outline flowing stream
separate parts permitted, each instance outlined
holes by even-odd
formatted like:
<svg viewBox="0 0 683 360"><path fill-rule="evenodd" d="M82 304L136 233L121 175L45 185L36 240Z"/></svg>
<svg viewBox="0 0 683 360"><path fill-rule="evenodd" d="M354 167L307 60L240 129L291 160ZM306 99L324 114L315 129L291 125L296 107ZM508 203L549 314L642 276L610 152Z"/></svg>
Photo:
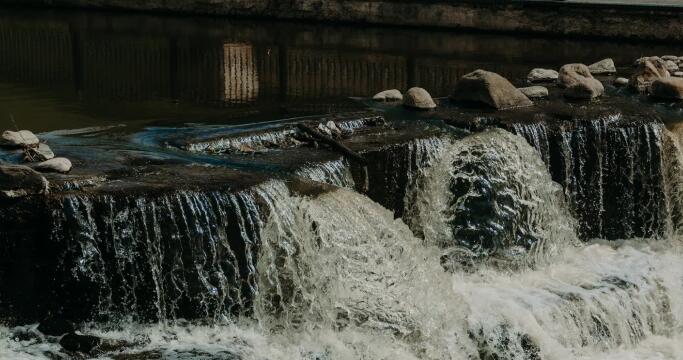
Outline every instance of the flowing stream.
<svg viewBox="0 0 683 360"><path fill-rule="evenodd" d="M406 210L401 218L355 190L344 161L332 162L319 169L304 169L299 175L341 186L315 195L300 195L280 180L269 180L247 195L225 197L215 194L205 199L198 195L164 199L137 205L141 214L118 218L120 227L130 219L143 219L125 231L134 233L150 222L142 214L156 214L156 207L176 201L187 212L169 211L177 229L221 247L220 220L206 214L222 212L226 203L240 203L251 223L238 225L238 231L257 230L259 243L246 244L249 254L232 256L233 262L224 266L212 261L214 252L202 252L196 275L199 289L209 321L186 321L173 316L175 307L161 301L170 297L157 293L157 307L151 311L163 320L152 324L127 319L91 324L88 332L137 344L120 353L102 354L101 359L133 359L132 354L151 359L498 359L683 359L683 254L679 235L681 198L682 138L677 129L660 126L664 193L668 225L663 234L645 238L579 241L578 226L561 185L553 182L543 157L522 138L502 130L489 130L457 140L437 141L417 155L425 165L413 175L413 188L406 194ZM0 359L46 359L60 347L50 341L12 340L10 334L19 330L0 328ZM157 239L163 230L137 232L150 256L148 260L156 291L174 291L181 295L169 298L181 301L184 290L169 285L182 283L180 276L162 279L164 258ZM107 223L93 229L86 218L76 222L92 229L90 233L78 232L86 242L97 244L97 235L118 239L120 265L116 271L88 268L88 272L105 277L134 265L126 262L124 236L115 236ZM245 271L247 282L240 288L211 289L211 277ZM234 311L209 304L220 295L235 297L236 308L250 307L249 311ZM71 204L73 217L88 212L83 201ZM256 202L269 209L262 220L251 213ZM199 218L211 223L184 220L190 210L204 212ZM86 256L103 253L92 249ZM254 292L251 300L242 291Z"/></svg>

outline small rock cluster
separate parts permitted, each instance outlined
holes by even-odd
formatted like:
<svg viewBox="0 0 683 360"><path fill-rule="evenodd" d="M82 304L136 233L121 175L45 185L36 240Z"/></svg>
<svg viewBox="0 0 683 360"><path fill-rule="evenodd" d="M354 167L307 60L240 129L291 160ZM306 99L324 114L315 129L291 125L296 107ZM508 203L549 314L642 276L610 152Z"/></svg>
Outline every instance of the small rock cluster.
<svg viewBox="0 0 683 360"><path fill-rule="evenodd" d="M0 147L23 150L23 158L27 165L10 165L6 164L0 165L0 198L17 198L29 195L42 194L48 192L49 182L38 172L51 172L66 173L71 170L72 165L69 159L62 157L55 157L54 153L46 143L41 143L38 137L30 131L26 130L13 131L7 130L0 135Z"/></svg>
<svg viewBox="0 0 683 360"><path fill-rule="evenodd" d="M532 69L526 79L532 86L517 88L506 79L498 74L483 70L476 70L461 77L449 98L454 101L484 105L499 110L510 109L534 105L531 99L540 99L549 97L549 89L543 84L554 84L563 90L563 96L569 99L588 100L602 96L605 92L604 84L593 76L613 76L618 72L613 59L607 58L589 65L577 63L564 65L558 70L538 68ZM655 98L675 100L683 100L683 57L670 55L659 57L644 57L635 61L634 66L635 70L631 78L615 77L612 83L615 87L628 87L642 93L646 93ZM374 96L372 100L384 102L402 102L405 107L417 110L433 110L437 105L425 88L413 87L404 94L396 89L382 91Z"/></svg>
<svg viewBox="0 0 683 360"><path fill-rule="evenodd" d="M635 91L647 94L653 97L666 100L683 100L683 72L679 70L683 67L683 57L670 55L660 56L655 56L643 57L636 60L633 65L635 69L634 73L629 81L629 87Z"/></svg>
<svg viewBox="0 0 683 360"><path fill-rule="evenodd" d="M7 130L0 135L0 146L8 148L19 148L23 149L24 155L24 159L27 163L31 163L31 167L42 172L56 172L65 173L71 170L72 165L69 159L61 157L56 157L50 147L46 143L41 143L37 136L30 131L26 130L13 131Z"/></svg>

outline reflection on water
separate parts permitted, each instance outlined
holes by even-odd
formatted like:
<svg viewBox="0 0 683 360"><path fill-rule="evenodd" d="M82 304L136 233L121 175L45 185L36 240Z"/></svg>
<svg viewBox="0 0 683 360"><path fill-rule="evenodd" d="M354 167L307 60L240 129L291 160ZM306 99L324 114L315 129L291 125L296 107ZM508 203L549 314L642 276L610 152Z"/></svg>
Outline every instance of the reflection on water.
<svg viewBox="0 0 683 360"><path fill-rule="evenodd" d="M0 11L0 126L14 127L8 120L11 113L23 127L41 130L116 122L131 122L165 124L177 122L231 122L349 110L359 105L344 99L350 96L368 96L387 88L405 89L415 85L425 87L437 96L445 96L459 77L475 68L486 68L520 81L533 66L557 66L570 61L591 62L610 55L621 65L627 65L638 56L656 53L674 53L671 46L646 44L554 39L430 30L265 22L211 18L187 18L115 13L35 11L30 13L15 11Z"/></svg>

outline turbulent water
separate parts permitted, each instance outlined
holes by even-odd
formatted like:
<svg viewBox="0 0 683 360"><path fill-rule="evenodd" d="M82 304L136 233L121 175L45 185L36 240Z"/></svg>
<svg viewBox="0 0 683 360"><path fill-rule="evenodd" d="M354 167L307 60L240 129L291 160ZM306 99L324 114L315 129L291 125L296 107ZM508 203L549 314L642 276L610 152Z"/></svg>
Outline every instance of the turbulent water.
<svg viewBox="0 0 683 360"><path fill-rule="evenodd" d="M534 359L683 359L683 249L676 230L681 220L672 215L665 237L579 243L576 224L564 199L561 186L553 182L539 153L521 138L501 130L490 130L421 151L425 167L415 174L413 189L406 194L407 208L402 220L364 195L343 187L316 195L302 195L291 192L283 181L273 180L262 185L251 195L270 210L258 228L260 241L250 284L254 291L253 314L231 314L202 323L177 320L145 325L124 320L106 325L94 324L88 332L138 343L127 353L145 353L147 358L186 359ZM670 151L682 145L676 129L663 129L666 172L664 187L668 214L679 205L680 185L676 176L682 159ZM47 341L13 341L8 334L20 330L0 328L0 359L45 359L45 352L56 352L59 346ZM326 164L323 169L303 169L299 175L351 188L343 162ZM470 254L466 268L459 257L452 263L453 254ZM506 266L512 258L517 266ZM501 259L493 263L482 259Z"/></svg>

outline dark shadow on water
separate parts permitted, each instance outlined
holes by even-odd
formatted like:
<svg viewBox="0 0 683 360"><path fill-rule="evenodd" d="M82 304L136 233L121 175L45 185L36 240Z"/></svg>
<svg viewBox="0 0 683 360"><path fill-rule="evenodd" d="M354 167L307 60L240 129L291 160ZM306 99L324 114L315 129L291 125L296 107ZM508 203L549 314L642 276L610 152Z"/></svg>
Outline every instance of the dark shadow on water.
<svg viewBox="0 0 683 360"><path fill-rule="evenodd" d="M567 62L592 62L611 56L619 66L627 68L634 59L644 55L683 54L681 45L567 39L460 32L452 30L417 29L244 20L207 17L186 17L68 11L0 10L0 128L15 127L9 119L12 114L18 127L39 131L123 123L136 126L159 126L186 123L214 123L225 124L255 122L287 117L356 110L360 105L347 99L351 96L369 96L384 89L395 88L404 90L412 86L424 87L437 97L446 96L460 76L477 68L496 71L521 86L529 69L540 66L555 68Z"/></svg>

